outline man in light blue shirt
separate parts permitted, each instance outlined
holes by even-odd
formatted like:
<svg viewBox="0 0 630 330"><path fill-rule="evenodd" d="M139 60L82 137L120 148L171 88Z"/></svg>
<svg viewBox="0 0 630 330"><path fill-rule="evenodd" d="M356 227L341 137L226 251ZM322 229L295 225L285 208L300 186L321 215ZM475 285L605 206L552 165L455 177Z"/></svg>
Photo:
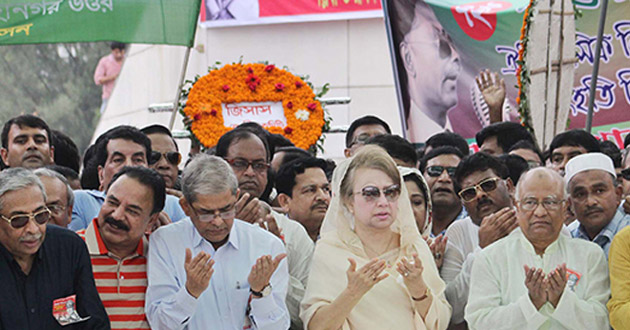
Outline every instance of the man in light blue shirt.
<svg viewBox="0 0 630 330"><path fill-rule="evenodd" d="M97 217L105 198L105 191L114 175L125 166L139 166L148 167L151 151L151 142L147 136L135 127L121 125L111 129L100 136L96 142L96 149L95 160L98 165L98 177L100 185L98 190L74 190L75 202L72 212L72 220L68 228L75 231L87 228L93 219ZM167 194L165 206L163 210L169 217L171 221L175 222L185 217L176 197Z"/></svg>
<svg viewBox="0 0 630 330"><path fill-rule="evenodd" d="M186 168L182 176L182 190L184 197L180 203L185 212L189 217L175 224L160 228L151 235L148 262L148 285L145 307L147 317L153 329L228 329L232 330L251 329L285 330L289 328L290 318L285 302L289 278L284 243L272 234L256 226L234 218L238 192L238 182L229 164L218 157L199 154Z"/></svg>
<svg viewBox="0 0 630 330"><path fill-rule="evenodd" d="M565 179L571 207L579 222L579 226L571 231L573 237L589 240L599 245L608 257L609 248L615 234L622 229L630 224L630 216L619 210L619 204L623 195L622 188L616 181L616 173L612 160L606 155L602 153L587 153L572 158L566 165Z"/></svg>

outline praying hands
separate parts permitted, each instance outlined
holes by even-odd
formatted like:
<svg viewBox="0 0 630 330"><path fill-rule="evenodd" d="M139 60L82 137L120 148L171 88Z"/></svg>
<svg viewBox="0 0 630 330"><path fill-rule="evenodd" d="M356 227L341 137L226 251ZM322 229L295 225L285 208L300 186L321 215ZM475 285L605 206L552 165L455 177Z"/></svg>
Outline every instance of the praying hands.
<svg viewBox="0 0 630 330"><path fill-rule="evenodd" d="M553 271L546 275L541 269L531 268L526 265L524 267L526 277L525 284L528 289L530 299L538 311L548 300L554 307L557 307L567 282L566 271L566 264L562 264L561 266L556 267Z"/></svg>

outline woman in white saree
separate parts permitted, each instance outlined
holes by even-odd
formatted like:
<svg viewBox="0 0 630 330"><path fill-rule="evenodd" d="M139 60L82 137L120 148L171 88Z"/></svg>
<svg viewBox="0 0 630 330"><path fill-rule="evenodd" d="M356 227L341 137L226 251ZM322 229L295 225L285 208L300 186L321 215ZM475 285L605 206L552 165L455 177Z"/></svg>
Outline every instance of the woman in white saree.
<svg viewBox="0 0 630 330"><path fill-rule="evenodd" d="M397 198L401 195L408 196L400 174L394 162L382 148L374 146L365 146L351 159L339 164L333 176L333 198L321 228L321 238L317 243L313 258L307 289L301 307L301 317L307 329L361 329L446 329L451 313L451 309L444 295L445 284L440 278L430 250L418 231L408 198Z"/></svg>

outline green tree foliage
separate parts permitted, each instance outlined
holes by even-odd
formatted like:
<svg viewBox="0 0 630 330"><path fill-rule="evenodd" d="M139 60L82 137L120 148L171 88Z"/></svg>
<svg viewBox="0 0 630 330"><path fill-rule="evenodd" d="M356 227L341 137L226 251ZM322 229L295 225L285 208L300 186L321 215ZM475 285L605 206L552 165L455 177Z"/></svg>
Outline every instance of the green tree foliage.
<svg viewBox="0 0 630 330"><path fill-rule="evenodd" d="M109 43L47 44L10 46L0 46L0 122L2 126L9 118L22 114L34 114L45 120L51 128L62 131L73 139L82 153L87 148L98 120L101 101L101 87L96 85L93 80L93 73L100 58L110 53Z"/></svg>

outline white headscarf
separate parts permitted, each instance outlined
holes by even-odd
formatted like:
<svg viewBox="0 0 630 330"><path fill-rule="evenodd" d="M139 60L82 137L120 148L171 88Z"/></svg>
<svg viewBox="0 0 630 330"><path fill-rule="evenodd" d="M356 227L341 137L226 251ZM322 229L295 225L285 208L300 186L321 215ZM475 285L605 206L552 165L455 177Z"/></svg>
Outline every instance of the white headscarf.
<svg viewBox="0 0 630 330"><path fill-rule="evenodd" d="M363 255L363 245L356 233L354 231L354 219L344 204L340 191L341 182L346 175L350 164L354 158L343 160L336 168L333 174L332 185L332 199L322 225L320 233L322 238L332 234L338 234L339 238L357 255ZM398 213L396 218L390 227L391 231L400 234L400 248L401 255L410 255L415 252L414 245L421 244L422 239L419 230L418 230L406 187L402 176L399 171L401 186L401 198L398 199ZM357 154L365 152L381 152L386 153L382 148L374 146L364 146Z"/></svg>
<svg viewBox="0 0 630 330"><path fill-rule="evenodd" d="M425 192L426 215L424 225L420 231L423 236L429 236L432 230L432 203L430 194L430 190L426 181L420 171L416 168L412 168L399 166L398 168L400 173L403 178L409 175L413 175L417 177L423 186L424 187L418 187Z"/></svg>

